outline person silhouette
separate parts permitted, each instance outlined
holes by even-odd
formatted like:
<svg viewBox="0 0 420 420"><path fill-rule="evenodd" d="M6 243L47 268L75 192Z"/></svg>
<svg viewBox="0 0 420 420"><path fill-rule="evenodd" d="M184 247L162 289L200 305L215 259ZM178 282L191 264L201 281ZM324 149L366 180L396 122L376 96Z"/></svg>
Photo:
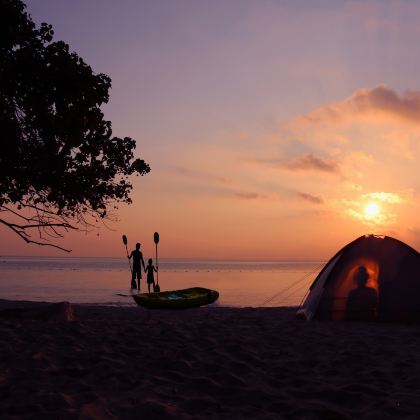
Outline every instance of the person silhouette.
<svg viewBox="0 0 420 420"><path fill-rule="evenodd" d="M136 282L135 280L137 276L138 285L137 288L138 288L138 292L140 292L140 281L142 277L141 267L142 265L144 270L145 270L145 266L142 253L140 250L141 245L140 243L136 243L136 249L131 252L130 256L128 256L128 260L129 259L133 258L132 281L132 289L136 289Z"/></svg>
<svg viewBox="0 0 420 420"><path fill-rule="evenodd" d="M354 275L354 279L357 284L356 288L350 291L347 300L346 315L346 319L351 320L373 320L376 318L378 301L378 296L376 291L374 288L365 286L369 278L369 274L365 266L359 266Z"/></svg>
<svg viewBox="0 0 420 420"><path fill-rule="evenodd" d="M145 270L145 271L147 274L147 279L148 291L150 294L150 285L153 284L153 291L155 287L154 274L154 272L156 272L159 270L153 266L153 261L150 257L150 259L148 259L148 264Z"/></svg>

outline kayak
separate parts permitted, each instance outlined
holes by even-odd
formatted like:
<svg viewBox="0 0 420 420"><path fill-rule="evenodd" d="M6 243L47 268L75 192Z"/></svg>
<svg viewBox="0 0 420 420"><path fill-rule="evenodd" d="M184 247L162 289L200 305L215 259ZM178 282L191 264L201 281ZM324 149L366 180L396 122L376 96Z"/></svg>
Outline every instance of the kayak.
<svg viewBox="0 0 420 420"><path fill-rule="evenodd" d="M155 309L183 309L197 307L213 303L218 299L219 295L218 291L199 287L195 287L186 289L160 292L158 293L144 293L133 295L133 298L138 305L146 308Z"/></svg>

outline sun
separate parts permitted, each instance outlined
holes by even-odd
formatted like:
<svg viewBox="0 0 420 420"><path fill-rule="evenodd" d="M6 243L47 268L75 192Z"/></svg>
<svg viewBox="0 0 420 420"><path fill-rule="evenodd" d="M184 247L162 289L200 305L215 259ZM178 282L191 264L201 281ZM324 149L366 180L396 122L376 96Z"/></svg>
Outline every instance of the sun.
<svg viewBox="0 0 420 420"><path fill-rule="evenodd" d="M367 204L364 210L364 212L365 218L371 220L376 218L380 213L380 207L375 203L371 203Z"/></svg>

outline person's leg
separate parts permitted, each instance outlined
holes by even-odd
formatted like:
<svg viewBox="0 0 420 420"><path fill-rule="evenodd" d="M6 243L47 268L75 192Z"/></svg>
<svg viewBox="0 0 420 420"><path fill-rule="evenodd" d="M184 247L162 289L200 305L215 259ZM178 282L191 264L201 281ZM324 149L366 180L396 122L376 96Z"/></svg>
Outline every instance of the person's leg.
<svg viewBox="0 0 420 420"><path fill-rule="evenodd" d="M138 290L140 294L140 288L141 272L141 268L140 268L137 273L138 286Z"/></svg>
<svg viewBox="0 0 420 420"><path fill-rule="evenodd" d="M135 280L136 276L136 272L134 268L132 271L132 273L131 288L134 289L136 288L136 282Z"/></svg>

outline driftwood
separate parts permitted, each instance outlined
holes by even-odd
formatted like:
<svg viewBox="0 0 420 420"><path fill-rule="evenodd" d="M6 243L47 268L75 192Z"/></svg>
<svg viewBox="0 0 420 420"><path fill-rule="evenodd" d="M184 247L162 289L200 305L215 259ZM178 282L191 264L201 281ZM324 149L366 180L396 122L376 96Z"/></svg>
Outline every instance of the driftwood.
<svg viewBox="0 0 420 420"><path fill-rule="evenodd" d="M64 322L73 321L75 318L73 314L72 305L68 302L50 303L34 303L31 305L21 305L21 307L11 307L0 310L0 319L5 319L12 320L16 319L21 320L32 320L55 321Z"/></svg>

